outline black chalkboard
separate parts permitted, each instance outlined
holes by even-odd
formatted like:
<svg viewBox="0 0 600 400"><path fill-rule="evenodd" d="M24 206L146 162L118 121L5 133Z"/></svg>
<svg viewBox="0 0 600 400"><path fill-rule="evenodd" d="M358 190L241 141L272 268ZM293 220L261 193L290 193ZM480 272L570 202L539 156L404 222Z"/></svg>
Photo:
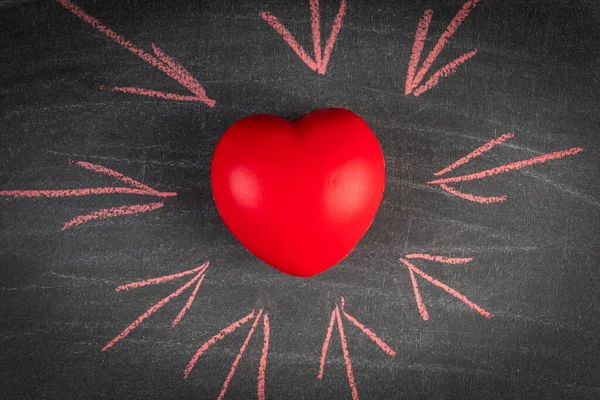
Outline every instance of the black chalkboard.
<svg viewBox="0 0 600 400"><path fill-rule="evenodd" d="M595 1L341 1L178 1L0 0L0 316L0 398L260 398L281 399L600 398L600 300L599 74L600 4ZM385 157L387 181L383 201L370 229L351 254L332 269L307 280L284 275L252 256L225 227L213 202L209 177L212 152L224 131L239 118L264 112L292 119L324 107L345 107L362 116L378 137ZM320 40L315 57L313 35L320 25Z"/></svg>

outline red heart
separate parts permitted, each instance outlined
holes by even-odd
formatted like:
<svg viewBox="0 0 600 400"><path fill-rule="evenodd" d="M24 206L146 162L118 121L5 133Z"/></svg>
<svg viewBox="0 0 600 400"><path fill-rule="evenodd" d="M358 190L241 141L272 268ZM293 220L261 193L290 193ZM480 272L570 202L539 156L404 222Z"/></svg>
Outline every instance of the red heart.
<svg viewBox="0 0 600 400"><path fill-rule="evenodd" d="M382 151L378 141L363 119L349 110L331 108L314 111L294 121L271 115L255 115L241 119L228 129L218 143L213 156L211 170L212 191L218 210L226 225L237 238L256 256L284 273L304 277L315 275L329 268L344 258L355 246L370 226L381 201L385 184L385 166Z"/></svg>

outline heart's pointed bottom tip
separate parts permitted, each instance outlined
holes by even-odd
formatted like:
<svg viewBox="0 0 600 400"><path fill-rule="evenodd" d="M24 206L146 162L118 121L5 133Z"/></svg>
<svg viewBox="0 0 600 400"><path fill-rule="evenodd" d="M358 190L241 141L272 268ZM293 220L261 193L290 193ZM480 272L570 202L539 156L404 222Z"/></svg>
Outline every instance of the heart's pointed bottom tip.
<svg viewBox="0 0 600 400"><path fill-rule="evenodd" d="M318 268L301 268L297 266L292 267L288 266L284 266L275 264L271 264L262 260L260 260L264 263L263 265L276 270L280 273L284 275L289 276L296 278L307 279L321 274L335 267L337 263L330 266ZM259 260L261 259L257 257Z"/></svg>
<svg viewBox="0 0 600 400"><path fill-rule="evenodd" d="M288 272L279 271L280 273L297 278L306 279L313 277L322 273L326 271L322 271L309 274L299 274Z"/></svg>
<svg viewBox="0 0 600 400"><path fill-rule="evenodd" d="M296 278L307 279L320 275L332 270L336 267L340 265L343 261L354 249L352 249L349 253L334 263L330 264L305 264L311 267L303 266L298 264L292 265L284 265L276 263L270 263L261 259L260 257L256 257L260 260L267 266L271 268L276 269L279 273Z"/></svg>

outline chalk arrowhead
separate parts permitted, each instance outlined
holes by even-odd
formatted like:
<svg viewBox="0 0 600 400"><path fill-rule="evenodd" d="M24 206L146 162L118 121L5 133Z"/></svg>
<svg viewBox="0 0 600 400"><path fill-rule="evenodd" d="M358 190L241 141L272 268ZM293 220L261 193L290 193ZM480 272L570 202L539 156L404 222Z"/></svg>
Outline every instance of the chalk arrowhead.
<svg viewBox="0 0 600 400"><path fill-rule="evenodd" d="M342 0L337 14L333 23L330 35L323 50L321 43L319 0L310 0L311 15L311 23L314 54L314 58L311 57L298 42L291 33L275 16L268 12L262 12L259 14L273 29L279 33L286 42L309 68L318 73L325 75L332 51L342 26L342 20L346 11L347 0Z"/></svg>
<svg viewBox="0 0 600 400"><path fill-rule="evenodd" d="M110 39L139 57L146 62L157 68L182 85L194 95L188 96L142 88L134 87L113 87L112 91L141 95L158 98L181 101L203 102L212 107L217 103L208 97L204 89L196 79L179 63L165 53L153 43L152 44L154 55L149 54L129 41L95 18L86 13L84 10L77 6L70 0L57 0L57 2ZM100 90L105 89L102 84Z"/></svg>
<svg viewBox="0 0 600 400"><path fill-rule="evenodd" d="M421 67L417 70L433 13L431 9L425 11L423 16L419 21L409 62L405 84L405 95L413 94L416 97L435 86L441 78L448 76L454 73L459 66L477 53L477 49L458 57L434 73L424 84L420 85L425 76L445 46L447 42L453 35L460 25L473 9L479 0L471 0L464 3L462 7L452 20L424 61Z"/></svg>

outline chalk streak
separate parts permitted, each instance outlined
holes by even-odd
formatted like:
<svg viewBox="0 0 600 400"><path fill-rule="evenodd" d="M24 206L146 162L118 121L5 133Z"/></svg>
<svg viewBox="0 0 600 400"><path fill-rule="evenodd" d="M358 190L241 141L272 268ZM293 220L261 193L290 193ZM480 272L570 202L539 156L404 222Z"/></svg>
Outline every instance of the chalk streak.
<svg viewBox="0 0 600 400"><path fill-rule="evenodd" d="M173 74L173 77L181 84L197 96L200 101L205 101L211 108L216 103L215 101L207 98L206 91L194 77L178 62L163 51L154 43L152 43L152 47L154 54L170 68Z"/></svg>
<svg viewBox="0 0 600 400"><path fill-rule="evenodd" d="M310 57L288 29L270 12L260 12L259 15L277 32L281 35L284 40L294 51L309 68L318 73L324 75L326 71L332 52L340 32L342 25L344 15L345 17L347 0L342 0L339 9L332 26L331 31L323 51L322 52L321 38L319 0L310 0L312 38L315 58Z"/></svg>
<svg viewBox="0 0 600 400"><path fill-rule="evenodd" d="M384 352L393 357L396 355L396 352L392 349L381 339L373 332L353 317L346 312L342 311L345 317L352 323L360 329L372 340L381 348Z"/></svg>
<svg viewBox="0 0 600 400"><path fill-rule="evenodd" d="M342 20L345 14L346 10L346 4L347 0L342 0L341 3L340 8L335 18L330 35L326 44L321 65L319 66L318 73L325 74L331 55L334 46L342 26Z"/></svg>
<svg viewBox="0 0 600 400"><path fill-rule="evenodd" d="M268 316L267 312L263 317L263 335L264 339L262 353L259 366L258 381L258 388L257 392L258 396L258 400L265 400L265 381L267 362L268 353L270 337L270 325Z"/></svg>
<svg viewBox="0 0 600 400"><path fill-rule="evenodd" d="M333 329L337 307L332 311L330 320L324 343L322 348L322 352L320 362L320 366L319 370L318 379L322 379L323 377L325 362L328 349L331 338L331 336Z"/></svg>
<svg viewBox="0 0 600 400"><path fill-rule="evenodd" d="M490 141L476 149L464 157L459 159L447 167L433 174L433 175L438 176L443 175L451 171L477 157L490 150L496 146L514 137L514 133L506 133L495 139L490 140Z"/></svg>
<svg viewBox="0 0 600 400"><path fill-rule="evenodd" d="M230 371L224 383L221 391L219 395L217 400L222 400L225 395L231 380L234 375L238 365L252 336L257 325L259 321L263 311L263 309L261 309L258 314L245 340L240 349L240 350L233 363Z"/></svg>
<svg viewBox="0 0 600 400"><path fill-rule="evenodd" d="M47 198L74 197L96 195L121 194L129 194L155 196L163 198L177 196L176 192L159 192L137 181L118 172L102 166L82 161L78 161L76 165L85 169L112 177L122 182L134 187L135 188L117 187L104 187L73 189L51 190L6 190L0 191L0 197L27 198Z"/></svg>
<svg viewBox="0 0 600 400"><path fill-rule="evenodd" d="M116 86L112 88L112 91L145 96L178 101L201 102L205 102L211 107L216 103L211 99L209 104L205 99L200 98L197 96L182 95L142 88L132 87L120 87Z"/></svg>
<svg viewBox="0 0 600 400"><path fill-rule="evenodd" d="M343 354L345 361L347 373L348 381L350 387L352 392L352 400L359 400L358 392L353 373L352 368L350 357L348 349L347 342L343 327L343 323L340 314L339 308L337 306L334 312L335 312L340 338Z"/></svg>
<svg viewBox="0 0 600 400"><path fill-rule="evenodd" d="M194 355L190 360L187 366L184 371L184 378L188 378L188 377L195 365L198 360L206 350L216 343L221 340L227 335L235 331L242 325L246 323L255 316L255 311L252 312L223 329L219 333L215 335L207 341L198 349Z"/></svg>
<svg viewBox="0 0 600 400"><path fill-rule="evenodd" d="M64 190L10 190L0 191L0 196L4 197L23 198L49 198L70 197L74 197L96 195L119 194L126 194L145 195L161 197L169 197L177 194L168 193L150 192L144 189L138 189L122 187L100 187L98 188L66 189Z"/></svg>
<svg viewBox="0 0 600 400"><path fill-rule="evenodd" d="M429 321L429 315L426 307L421 297L416 278L412 269L408 268L414 293L417 306L419 312L421 316L424 321Z"/></svg>
<svg viewBox="0 0 600 400"><path fill-rule="evenodd" d="M209 264L208 260L207 262L193 269L178 273L145 280L141 281L133 282L118 286L116 289L117 292L132 289L138 288L150 285L158 284L166 282L189 275L196 273L204 273Z"/></svg>
<svg viewBox="0 0 600 400"><path fill-rule="evenodd" d="M174 327L182 320L186 313L190 308L205 277L205 273L206 269L202 271L201 278L200 278L197 283L192 293L188 299L185 305L177 316L173 321L171 325Z"/></svg>
<svg viewBox="0 0 600 400"><path fill-rule="evenodd" d="M460 300L468 306L479 313L487 318L492 318L493 314L490 313L471 301L465 296L459 292L443 283L437 280L419 269L407 260L400 258L400 261L404 263L409 269L413 271L432 284L442 289L453 296Z"/></svg>
<svg viewBox="0 0 600 400"><path fill-rule="evenodd" d="M278 20L275 16L268 12L260 12L260 16L276 31L280 34L285 41L294 51L311 70L317 71L318 67L317 63L307 54L303 48L297 41L294 37L292 33L282 24Z"/></svg>
<svg viewBox="0 0 600 400"><path fill-rule="evenodd" d="M408 67L405 85L405 95L409 95L413 90L415 86L413 83L415 77L417 65L418 65L424 46L424 44L433 14L433 10L429 9L424 12L423 17L419 20L411 55Z"/></svg>
<svg viewBox="0 0 600 400"><path fill-rule="evenodd" d="M195 277L175 291L155 304L128 326L118 335L102 348L102 351L106 351L115 345L119 341L126 337L146 319L161 308L175 297L179 296L182 292L188 288L201 278L202 273L198 273Z"/></svg>
<svg viewBox="0 0 600 400"><path fill-rule="evenodd" d="M319 0L310 0L311 16L311 22L313 43L315 62L319 69L322 64L321 41L320 25L320 21Z"/></svg>
<svg viewBox="0 0 600 400"><path fill-rule="evenodd" d="M91 171L109 176L114 178L139 189L158 195L161 192L159 192L144 184L131 178L124 175L123 174L103 166L82 161L79 161L75 164L80 167Z"/></svg>
<svg viewBox="0 0 600 400"><path fill-rule="evenodd" d="M62 228L62 232L72 227L81 225L94 220L104 219L147 212L155 210L164 206L162 202L139 205L141 204L135 205L117 207L99 210L86 215L80 215L71 220L66 222Z"/></svg>
<svg viewBox="0 0 600 400"><path fill-rule="evenodd" d="M430 77L426 83L420 86L414 90L414 96L417 97L435 86L439 83L439 80L455 73L458 67L471 58L477 54L477 49L474 50L459 57L447 64L443 67L437 71Z"/></svg>
<svg viewBox="0 0 600 400"><path fill-rule="evenodd" d="M508 198L506 195L500 196L485 197L461 192L449 186L444 184L439 184L440 188L449 193L456 196L466 200L482 204L490 204L504 201Z"/></svg>
<svg viewBox="0 0 600 400"><path fill-rule="evenodd" d="M436 256L428 254L414 253L403 256L404 258L413 259L424 259L438 262L448 264L462 264L467 263L473 260L473 257L463 258L453 258L441 256Z"/></svg>
<svg viewBox="0 0 600 400"><path fill-rule="evenodd" d="M454 177L444 178L427 182L429 184L441 184L474 180L483 178L503 173L533 165L547 162L551 160L563 158L583 151L583 148L579 147L578 147L537 156L529 159L511 163L476 173Z"/></svg>
<svg viewBox="0 0 600 400"><path fill-rule="evenodd" d="M118 34L95 18L88 14L82 9L74 4L71 0L57 0L61 5L71 11L75 15L84 21L116 43L133 53L148 63L158 68L162 67L158 60L153 57L134 45L124 37Z"/></svg>
<svg viewBox="0 0 600 400"><path fill-rule="evenodd" d="M478 2L478 0L471 0L464 3L460 11L455 16L440 37L420 68L413 81L413 87L418 86L426 74L445 46L447 42L453 35L461 24Z"/></svg>
<svg viewBox="0 0 600 400"><path fill-rule="evenodd" d="M164 62L168 56L164 55L161 59L155 57L136 46L124 37L120 35L102 23L97 19L88 14L82 9L74 4L71 0L56 0L65 8L103 34L117 44L123 47L151 65L175 80L196 95L196 100L187 100L190 101L200 101L204 102L211 107L215 104L214 100L208 98L198 82L189 74L182 75L180 69L174 68L175 62L169 58L173 63ZM118 88L121 89L132 89L127 93L150 95L146 93L154 94L154 97L159 97L177 100L186 100L191 96L183 96L186 98L178 98L177 95L170 96L162 92L150 91L146 89L128 88ZM201 88L200 92L197 87Z"/></svg>

